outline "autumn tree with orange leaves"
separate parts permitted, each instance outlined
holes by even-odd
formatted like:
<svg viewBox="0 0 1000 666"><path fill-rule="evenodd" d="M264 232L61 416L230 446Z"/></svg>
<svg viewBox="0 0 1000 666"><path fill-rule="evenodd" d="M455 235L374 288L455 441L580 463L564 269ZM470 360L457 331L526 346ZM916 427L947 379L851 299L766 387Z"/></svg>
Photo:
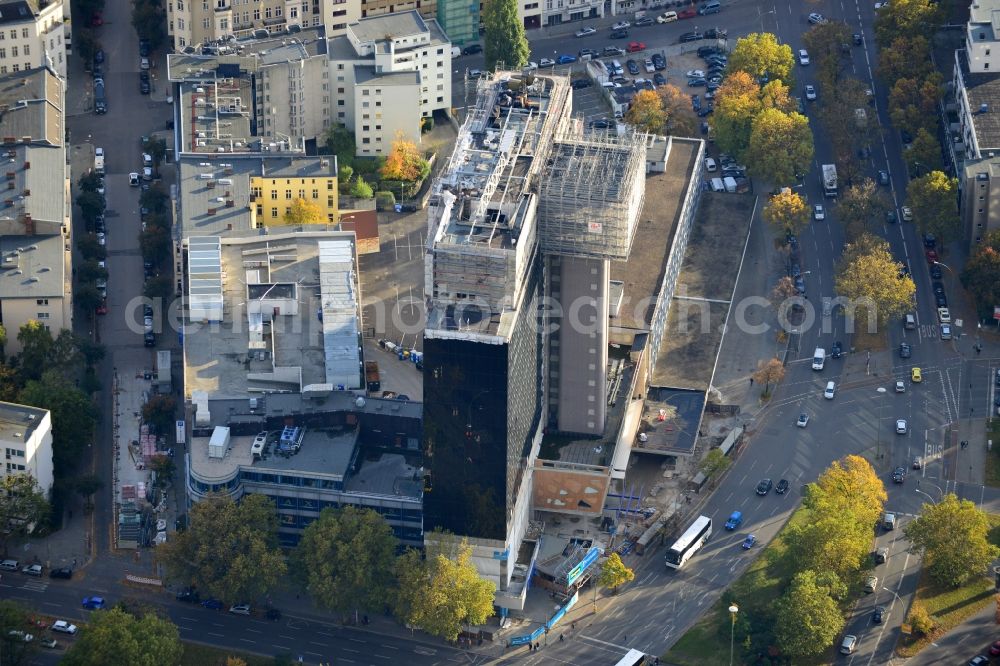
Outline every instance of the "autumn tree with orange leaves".
<svg viewBox="0 0 1000 666"><path fill-rule="evenodd" d="M416 182L426 177L430 171L429 163L423 158L415 143L407 139L403 132L399 130L379 174L385 180L390 180L410 182Z"/></svg>

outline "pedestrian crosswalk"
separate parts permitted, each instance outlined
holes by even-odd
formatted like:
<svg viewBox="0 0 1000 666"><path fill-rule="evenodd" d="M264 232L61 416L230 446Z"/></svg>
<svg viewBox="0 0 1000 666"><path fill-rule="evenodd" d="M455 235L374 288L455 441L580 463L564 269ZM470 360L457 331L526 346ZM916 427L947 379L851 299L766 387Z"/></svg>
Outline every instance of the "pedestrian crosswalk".
<svg viewBox="0 0 1000 666"><path fill-rule="evenodd" d="M47 589L49 585L48 581L42 578L35 578L26 580L22 586L22 589L38 592L43 592Z"/></svg>

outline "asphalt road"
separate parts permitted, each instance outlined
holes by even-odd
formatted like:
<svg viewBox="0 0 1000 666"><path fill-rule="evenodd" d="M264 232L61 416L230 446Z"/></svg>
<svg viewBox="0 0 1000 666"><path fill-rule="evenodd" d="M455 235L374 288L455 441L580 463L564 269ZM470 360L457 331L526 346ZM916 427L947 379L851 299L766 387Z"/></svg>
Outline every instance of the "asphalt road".
<svg viewBox="0 0 1000 666"><path fill-rule="evenodd" d="M636 569L636 580L609 609L600 612L570 640L524 658L529 663L607 664L631 647L662 655L748 566L759 548L748 553L738 547L750 532L765 544L780 530L800 500L800 490L835 460L851 453L867 452L877 459L876 467L888 490L887 509L900 515L899 527L892 532L877 531L876 547L889 546L889 561L872 570L879 578L878 591L859 600L845 631L862 639L849 664L888 663L899 632L899 627L916 587L920 559L911 553L901 530L923 504L951 491L981 504L997 507L1000 496L970 482L961 451L946 440L947 426L971 412L991 409L993 367L965 360L958 350L970 351L970 339L941 342L922 242L912 223L882 224L881 234L889 241L895 256L909 266L917 285L917 330L908 331L893 325L890 336L892 350L904 339L914 347L911 359L873 359L864 373L854 373L846 385L841 382L846 359L828 359L823 372L811 371L810 361L814 347L829 349L835 340L850 344L843 319L835 314L826 326L816 325L801 331L798 349L764 419L750 426L755 433L749 446L698 513L712 517L716 532L710 542L679 572L664 568L661 548L646 557ZM757 30L774 32L797 53L812 10L844 22L865 36L863 47L852 47L852 73L875 91L877 119L885 130L876 134L866 172L874 178L878 170L888 171L891 183L887 193L897 211L904 202L907 178L898 134L888 126L887 91L872 79L877 57L873 31L874 9L872 2L818 2L807 5L789 0L783 2L731 3L710 22L729 29L729 39ZM834 297L834 267L845 241L834 200L824 200L818 165L832 161L832 148L808 103L815 133L816 159L801 188L811 203L826 203L826 221L812 223L800 237L808 298L818 306L824 296ZM677 34L694 29L691 20L632 31L653 50L676 42ZM569 36L532 41L532 53L574 53L584 46L601 48L607 40L586 44ZM754 487L762 477L790 480L791 488L785 496L756 497ZM815 82L812 67L796 66L796 95L804 97L803 86ZM724 521L733 510L743 511L745 523L733 533L723 531ZM890 609L887 623L872 624L872 609L878 604ZM891 470L898 465L906 467L909 475L903 484L891 483ZM834 400L822 399L823 386L832 379L839 386ZM801 431L793 426L800 411L811 414L809 426ZM910 367L921 367L924 379L919 385L909 381ZM896 419L907 419L907 434L895 434ZM949 296L957 286L947 269L944 280ZM906 393L894 393L894 380L905 379ZM909 469L916 455L926 462L921 470Z"/></svg>

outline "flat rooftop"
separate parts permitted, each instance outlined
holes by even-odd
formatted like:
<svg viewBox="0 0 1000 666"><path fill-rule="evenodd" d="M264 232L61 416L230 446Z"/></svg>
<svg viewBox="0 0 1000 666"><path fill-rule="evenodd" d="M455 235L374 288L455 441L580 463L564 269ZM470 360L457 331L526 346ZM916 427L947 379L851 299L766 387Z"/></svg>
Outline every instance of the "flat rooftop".
<svg viewBox="0 0 1000 666"><path fill-rule="evenodd" d="M650 328L684 201L692 184L692 176L701 165L697 163L701 141L673 138L664 172L647 174L646 193L628 261L611 263L611 280L621 281L622 301L618 316L612 318L609 336L615 344L609 351L609 382L615 380L618 392L608 406L604 434L599 438L575 438L562 435L543 438L541 458L590 465L610 466L615 449L627 415L631 392L635 380L635 363L629 357L633 347L647 351L646 334Z"/></svg>
<svg viewBox="0 0 1000 666"><path fill-rule="evenodd" d="M252 201L251 178L258 177L291 178L328 177L336 175L336 160L335 156L309 157L303 155L247 154L226 154L206 156L186 155L179 159L180 233L182 237L199 236L259 236L262 230L255 228L255 215L251 208L256 202Z"/></svg>
<svg viewBox="0 0 1000 666"><path fill-rule="evenodd" d="M54 297L62 297L67 287L65 283L64 241L61 235L50 236L0 236L0 295L0 299L10 298L23 299Z"/></svg>
<svg viewBox="0 0 1000 666"><path fill-rule="evenodd" d="M221 283L222 321L186 322L184 334L185 388L188 399L196 392L205 392L209 400L234 399L275 391L299 391L311 385L327 385L329 376L324 324L316 313L327 310L322 296L321 245L326 242L354 243L353 232L311 231L267 235L248 238L221 238ZM280 285L276 291L265 290L255 299L250 297L250 286L256 284ZM360 386L360 366L355 364L356 382ZM346 280L356 279L356 275L340 276Z"/></svg>
<svg viewBox="0 0 1000 666"><path fill-rule="evenodd" d="M47 410L25 405L5 402L0 402L0 441L12 443L25 443L32 435L35 429L48 412Z"/></svg>
<svg viewBox="0 0 1000 666"><path fill-rule="evenodd" d="M1000 147L1000 73L971 73L968 69L968 58L959 53L958 60L961 64L961 68L971 113L971 119L980 151L984 154L987 150Z"/></svg>
<svg viewBox="0 0 1000 666"><path fill-rule="evenodd" d="M55 146L63 146L65 141L65 113L64 86L57 76L46 68L40 67L0 76L0 137L12 137L22 143L27 136L32 142Z"/></svg>

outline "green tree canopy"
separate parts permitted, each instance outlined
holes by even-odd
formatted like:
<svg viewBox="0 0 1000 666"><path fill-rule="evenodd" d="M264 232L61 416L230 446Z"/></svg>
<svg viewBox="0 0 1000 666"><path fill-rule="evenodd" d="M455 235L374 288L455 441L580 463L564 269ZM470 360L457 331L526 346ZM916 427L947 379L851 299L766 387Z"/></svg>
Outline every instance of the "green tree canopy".
<svg viewBox="0 0 1000 666"><path fill-rule="evenodd" d="M625 565L617 552L612 552L610 556L605 559L601 566L600 573L598 577L598 584L606 588L611 588L616 594L619 587L624 584L633 580L635 576L634 571Z"/></svg>
<svg viewBox="0 0 1000 666"><path fill-rule="evenodd" d="M395 557L396 540L390 527L382 516L371 510L361 510L348 506L340 509L326 508L321 512L318 519L307 526L294 553L294 567L310 596L320 605L326 609L342 613L357 609L371 610L382 609L390 599L394 582L392 574Z"/></svg>
<svg viewBox="0 0 1000 666"><path fill-rule="evenodd" d="M807 569L795 575L788 590L778 603L778 611L774 629L775 636L784 653L794 658L814 657L824 652L830 647L845 625L845 620L836 602L827 591L817 583L817 573Z"/></svg>
<svg viewBox="0 0 1000 666"><path fill-rule="evenodd" d="M950 492L937 504L924 504L920 516L905 526L904 532L915 548L923 552L928 572L940 584L955 587L960 586L974 577L986 574L988 567L1000 554L1000 549L990 543L987 538L990 527L986 514L971 501L961 500Z"/></svg>
<svg viewBox="0 0 1000 666"><path fill-rule="evenodd" d="M934 72L923 79L907 78L899 78L890 91L889 102L889 111L894 125L899 129L914 134L921 128L932 130L936 127L936 107L943 90L941 74Z"/></svg>
<svg viewBox="0 0 1000 666"><path fill-rule="evenodd" d="M89 397L68 378L55 369L50 369L43 372L39 379L28 381L20 393L19 400L25 404L50 410L52 422L53 440L53 462L56 476L64 476L75 467L87 447L93 440L96 417L95 409Z"/></svg>
<svg viewBox="0 0 1000 666"><path fill-rule="evenodd" d="M351 195L360 199L369 199L374 196L373 187L363 178L365 177L359 175L352 184L351 189Z"/></svg>
<svg viewBox="0 0 1000 666"><path fill-rule="evenodd" d="M751 33L745 37L739 38L729 56L727 71L731 73L737 71L747 72L756 80L761 80L765 75L770 79L779 79L791 87L795 84L791 75L795 62L790 45L780 43L775 35L770 33Z"/></svg>
<svg viewBox="0 0 1000 666"><path fill-rule="evenodd" d="M648 133L662 133L666 120L666 114L663 108L661 98L655 91L641 90L635 95L631 104L624 117L625 121L640 131Z"/></svg>
<svg viewBox="0 0 1000 666"><path fill-rule="evenodd" d="M925 173L929 171L942 170L943 166L940 141L927 128L922 127L917 130L909 150L904 151L904 155L910 175L919 176L921 171Z"/></svg>
<svg viewBox="0 0 1000 666"><path fill-rule="evenodd" d="M911 180L907 188L908 201L913 211L914 219L922 233L931 233L942 243L947 244L959 235L959 216L957 203L958 189L958 179L949 177L941 171L932 171L924 176Z"/></svg>
<svg viewBox="0 0 1000 666"><path fill-rule="evenodd" d="M21 369L21 373L25 380L38 379L47 366L50 353L54 343L50 330L43 324L36 320L30 320L20 327L17 336L18 341L21 346L21 351L18 357L18 362Z"/></svg>
<svg viewBox="0 0 1000 666"><path fill-rule="evenodd" d="M490 0L483 5L482 19L485 30L484 35L484 45L485 67L487 71L494 71L500 62L505 69L517 70L527 64L530 53L530 49L522 21L518 15L517 0Z"/></svg>
<svg viewBox="0 0 1000 666"><path fill-rule="evenodd" d="M810 218L810 208L801 195L788 188L784 188L777 194L771 197L763 209L764 218L771 224L783 233L799 234L808 223Z"/></svg>
<svg viewBox="0 0 1000 666"><path fill-rule="evenodd" d="M343 124L335 123L330 126L325 137L325 145L328 153L337 155L339 168L343 169L352 166L356 151L356 146L353 132L349 130Z"/></svg>
<svg viewBox="0 0 1000 666"><path fill-rule="evenodd" d="M132 5L132 24L140 38L144 38L149 41L151 49L156 50L165 43L167 35L166 27L166 12L162 3L157 0L136 0Z"/></svg>
<svg viewBox="0 0 1000 666"><path fill-rule="evenodd" d="M746 156L751 174L767 183L777 186L785 186L795 183L797 175L807 173L814 154L813 136L806 117L795 112L788 114L776 109L764 109L755 117L753 122Z"/></svg>
<svg viewBox="0 0 1000 666"><path fill-rule="evenodd" d="M716 143L722 151L742 160L749 144L753 120L760 109L760 88L751 75L743 71L732 71L724 79L715 96L715 110L709 120Z"/></svg>
<svg viewBox="0 0 1000 666"><path fill-rule="evenodd" d="M81 255L86 260L104 260L107 255L106 247L99 244L96 235L91 233L81 235L77 240L77 248Z"/></svg>
<svg viewBox="0 0 1000 666"><path fill-rule="evenodd" d="M869 231L872 224L879 220L888 208L888 204L884 197L873 180L868 177L848 187L844 192L838 206L838 213L847 233L848 241L855 241L862 235Z"/></svg>
<svg viewBox="0 0 1000 666"><path fill-rule="evenodd" d="M38 630L31 624L31 617L28 610L13 600L3 599L0 603L0 656L2 656L4 666L20 666L36 662L32 661L38 651L38 641L25 642L18 637L9 635L11 631L22 631L26 633L32 633Z"/></svg>
<svg viewBox="0 0 1000 666"><path fill-rule="evenodd" d="M154 300L159 299L165 302L169 300L174 294L174 286L171 278L166 275L157 275L146 280L143 290L143 296Z"/></svg>
<svg viewBox="0 0 1000 666"><path fill-rule="evenodd" d="M161 165L166 156L167 148L166 142L163 138L151 137L146 140L143 144L143 151L151 157L154 164L157 168Z"/></svg>
<svg viewBox="0 0 1000 666"><path fill-rule="evenodd" d="M0 534L4 555L7 555L8 539L13 536L22 536L28 533L28 529L34 527L48 519L50 508L42 488L30 473L14 472L0 478L0 525L11 526L9 530L0 530Z"/></svg>
<svg viewBox="0 0 1000 666"><path fill-rule="evenodd" d="M175 423L176 401L172 395L168 394L156 394L149 398L142 408L142 417L145 422L153 426L156 432L163 434L169 432Z"/></svg>
<svg viewBox="0 0 1000 666"><path fill-rule="evenodd" d="M915 295L915 286L911 277L900 273L901 265L894 257L886 241L872 242L870 251L852 254L850 245L839 263L835 280L836 293L851 300L855 310L855 325L865 325L865 321L874 314L878 326L884 326L891 320L901 315L912 307Z"/></svg>
<svg viewBox="0 0 1000 666"><path fill-rule="evenodd" d="M886 85L891 88L902 78L909 78L917 80L923 80L934 71L931 55L930 43L924 35L917 34L912 36L900 36L893 40L889 48L880 50L877 74Z"/></svg>
<svg viewBox="0 0 1000 666"><path fill-rule="evenodd" d="M452 556L442 553L428 553L428 561L421 562L418 554L410 551L402 556L397 565L398 590L396 604L398 615L408 624L418 627L431 634L455 641L464 624L480 625L493 615L494 583L479 576L471 561L472 549L464 540Z"/></svg>
<svg viewBox="0 0 1000 666"><path fill-rule="evenodd" d="M258 598L274 587L287 570L277 539L278 518L273 502L264 495L246 495L238 505L229 496L210 496L194 505L189 512L189 528L175 535L173 539L158 548L158 554L166 566L169 579L185 585L194 585L203 595L209 595L228 602L244 602Z"/></svg>
<svg viewBox="0 0 1000 666"><path fill-rule="evenodd" d="M108 611L100 611L93 613L87 626L72 643L61 663L71 666L105 666L109 664L126 664L168 666L180 664L183 649L176 626L168 620L162 619L151 613L138 618L118 607Z"/></svg>
<svg viewBox="0 0 1000 666"><path fill-rule="evenodd" d="M95 191L84 191L77 195L76 202L80 208L82 216L88 226L92 226L98 217L104 213L106 205L105 197Z"/></svg>
<svg viewBox="0 0 1000 666"><path fill-rule="evenodd" d="M935 24L940 21L940 13L938 4L929 0L893 0L884 5L876 14L874 27L877 41L883 51L897 39L901 37L912 38L919 35L930 35Z"/></svg>
<svg viewBox="0 0 1000 666"><path fill-rule="evenodd" d="M1000 306L1000 231L993 231L986 236L966 263L961 276L962 284L975 298L980 318L992 317L994 306Z"/></svg>
<svg viewBox="0 0 1000 666"><path fill-rule="evenodd" d="M705 456L699 464L699 470L710 480L727 469L731 463L731 459L726 456L720 448L712 448Z"/></svg>

